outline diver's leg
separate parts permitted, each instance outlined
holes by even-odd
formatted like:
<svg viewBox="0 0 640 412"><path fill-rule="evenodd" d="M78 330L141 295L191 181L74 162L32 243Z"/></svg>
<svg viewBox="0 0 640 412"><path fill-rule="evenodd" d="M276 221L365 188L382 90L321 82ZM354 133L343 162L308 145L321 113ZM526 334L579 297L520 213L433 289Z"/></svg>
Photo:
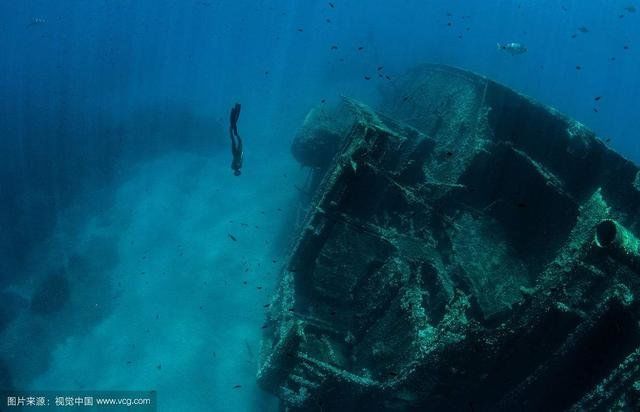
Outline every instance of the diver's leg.
<svg viewBox="0 0 640 412"><path fill-rule="evenodd" d="M231 129L230 130L230 136L231 142L232 154L234 154L236 153L238 144L236 140L236 137Z"/></svg>

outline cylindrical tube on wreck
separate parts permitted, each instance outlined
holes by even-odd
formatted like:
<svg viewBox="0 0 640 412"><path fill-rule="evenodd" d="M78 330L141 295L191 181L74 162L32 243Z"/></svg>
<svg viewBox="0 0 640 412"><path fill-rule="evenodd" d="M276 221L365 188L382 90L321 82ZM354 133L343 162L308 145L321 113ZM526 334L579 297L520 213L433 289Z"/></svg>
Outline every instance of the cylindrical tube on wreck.
<svg viewBox="0 0 640 412"><path fill-rule="evenodd" d="M596 226L594 243L597 247L606 250L610 256L636 271L640 270L640 255L639 251L640 245L640 240L630 231L616 221L611 219L606 219L599 222Z"/></svg>

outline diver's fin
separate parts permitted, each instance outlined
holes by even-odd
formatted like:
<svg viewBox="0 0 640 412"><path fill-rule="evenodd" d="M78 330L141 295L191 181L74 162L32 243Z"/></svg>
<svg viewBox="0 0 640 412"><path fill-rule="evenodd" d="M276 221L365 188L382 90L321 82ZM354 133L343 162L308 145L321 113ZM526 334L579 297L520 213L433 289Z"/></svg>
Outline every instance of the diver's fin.
<svg viewBox="0 0 640 412"><path fill-rule="evenodd" d="M239 118L240 113L241 109L241 105L238 103L236 103L234 107L235 111L234 125L235 124L236 124Z"/></svg>
<svg viewBox="0 0 640 412"><path fill-rule="evenodd" d="M236 130L236 125L239 117L241 106L238 102L232 108L230 114L230 125L232 129L232 130Z"/></svg>

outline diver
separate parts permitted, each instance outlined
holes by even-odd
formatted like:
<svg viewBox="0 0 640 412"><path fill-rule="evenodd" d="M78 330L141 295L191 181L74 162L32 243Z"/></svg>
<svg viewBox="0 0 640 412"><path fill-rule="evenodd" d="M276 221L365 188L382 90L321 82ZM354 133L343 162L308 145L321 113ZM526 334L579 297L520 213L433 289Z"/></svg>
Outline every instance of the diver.
<svg viewBox="0 0 640 412"><path fill-rule="evenodd" d="M237 127L237 122L239 117L241 105L237 102L231 110L230 117L230 126L229 130L231 141L231 146L233 159L232 160L231 167L234 171L234 176L239 176L241 173L240 168L241 170L243 159L243 146L241 138L238 134Z"/></svg>

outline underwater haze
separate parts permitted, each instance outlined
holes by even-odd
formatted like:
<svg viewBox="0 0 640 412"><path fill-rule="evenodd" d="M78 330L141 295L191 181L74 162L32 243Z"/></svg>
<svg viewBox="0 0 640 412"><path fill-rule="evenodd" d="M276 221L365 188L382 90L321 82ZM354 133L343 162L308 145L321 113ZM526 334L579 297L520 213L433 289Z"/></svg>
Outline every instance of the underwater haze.
<svg viewBox="0 0 640 412"><path fill-rule="evenodd" d="M640 108L640 12L627 0L452 1L436 0L355 1L98 0L0 1L0 354L0 388L27 391L84 390L157 390L157 411L276 411L278 399L256 387L256 374L263 320L300 218L298 204L310 170L300 167L291 154L290 145L311 107L334 104L344 95L375 105L397 77L421 63L443 63L474 71L511 87L582 122L627 159L640 163L637 127ZM243 106L237 126L245 148L242 175L233 176L228 112L237 101ZM519 54L495 45L517 43L527 50Z"/></svg>

